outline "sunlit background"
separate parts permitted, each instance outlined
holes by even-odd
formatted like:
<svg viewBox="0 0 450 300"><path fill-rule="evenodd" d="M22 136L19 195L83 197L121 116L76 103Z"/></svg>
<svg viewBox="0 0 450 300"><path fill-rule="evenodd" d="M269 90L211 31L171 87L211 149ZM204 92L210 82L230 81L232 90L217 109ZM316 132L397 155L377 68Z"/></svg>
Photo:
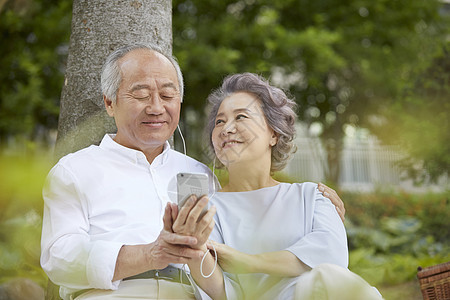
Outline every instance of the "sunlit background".
<svg viewBox="0 0 450 300"><path fill-rule="evenodd" d="M430 266L450 260L450 194L448 172L450 168L450 1L420 0L316 0L226 1L203 0L173 1L173 53L178 58L185 77L186 90L181 125L186 136L188 154L206 163L210 162L203 133L206 97L227 74L247 71L264 75L274 84L290 92L299 105L296 143L298 149L287 168L276 176L287 181L323 181L336 189L345 203L350 253L350 268L380 290L386 299L422 299L417 277L417 266ZM54 163L53 150L56 139L60 98L69 46L72 2L67 0L0 0L0 225L0 298L15 289L30 291L35 299L43 299L47 278L39 265L42 206L41 189L47 173ZM217 173L223 183L228 179L222 170ZM175 136L175 146L181 150L180 141Z"/></svg>

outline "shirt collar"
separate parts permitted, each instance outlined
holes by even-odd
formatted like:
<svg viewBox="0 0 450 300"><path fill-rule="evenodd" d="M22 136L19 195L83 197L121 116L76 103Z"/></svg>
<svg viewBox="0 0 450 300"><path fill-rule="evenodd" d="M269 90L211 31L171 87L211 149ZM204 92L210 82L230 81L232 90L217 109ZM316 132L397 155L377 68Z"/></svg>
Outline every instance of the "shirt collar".
<svg viewBox="0 0 450 300"><path fill-rule="evenodd" d="M129 148L122 145L114 141L116 134L105 134L99 146L103 149L115 152L136 164L141 161L145 161L148 164L145 154L141 151ZM163 152L156 157L153 161L151 165L154 166L158 166L164 163L167 159L170 148L171 149L170 145L168 141L165 141L163 148Z"/></svg>

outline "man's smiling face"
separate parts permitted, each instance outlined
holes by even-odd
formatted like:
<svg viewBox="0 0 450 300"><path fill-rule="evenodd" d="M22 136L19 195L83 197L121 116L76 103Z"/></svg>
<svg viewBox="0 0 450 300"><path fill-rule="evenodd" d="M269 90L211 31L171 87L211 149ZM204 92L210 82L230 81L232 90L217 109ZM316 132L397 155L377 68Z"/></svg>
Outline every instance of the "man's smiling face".
<svg viewBox="0 0 450 300"><path fill-rule="evenodd" d="M127 54L118 61L121 72L121 82L117 94L117 98L115 102L105 100L108 114L114 117L117 127L117 134L114 141L126 147L147 152L153 152L162 148L166 140L168 140L175 130L179 121L181 99L176 71L171 62L165 57L157 52L146 49L136 49Z"/></svg>

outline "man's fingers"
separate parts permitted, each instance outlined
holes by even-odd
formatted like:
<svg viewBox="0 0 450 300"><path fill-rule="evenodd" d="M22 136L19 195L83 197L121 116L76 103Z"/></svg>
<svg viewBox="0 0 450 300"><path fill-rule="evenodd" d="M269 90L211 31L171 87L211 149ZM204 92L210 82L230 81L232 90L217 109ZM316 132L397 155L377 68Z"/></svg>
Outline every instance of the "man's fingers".
<svg viewBox="0 0 450 300"><path fill-rule="evenodd" d="M195 195L191 195L185 202L183 206L178 212L177 218L174 223L174 228L181 226L186 223L186 220L190 212L196 201L196 199Z"/></svg>
<svg viewBox="0 0 450 300"><path fill-rule="evenodd" d="M329 198L332 202L334 204L339 216L343 223L345 220L345 209L343 203L339 197L338 196L336 200L336 197L330 196L326 191L323 195Z"/></svg>
<svg viewBox="0 0 450 300"><path fill-rule="evenodd" d="M171 263L182 264L187 264L189 263L191 259L189 258L175 256L173 255L170 261Z"/></svg>
<svg viewBox="0 0 450 300"><path fill-rule="evenodd" d="M340 198L336 191L321 183L318 184L318 189L322 192L324 196L330 199L331 201L335 206L339 216L344 223L345 219L345 209L343 201Z"/></svg>
<svg viewBox="0 0 450 300"><path fill-rule="evenodd" d="M203 256L203 251L184 246L176 245L171 245L165 248L165 253L178 257L189 258L189 259L194 258L199 258Z"/></svg>
<svg viewBox="0 0 450 300"><path fill-rule="evenodd" d="M197 244L203 244L206 239L208 238L214 227L214 223L211 224L216 210L215 208L210 209L200 218L203 210L206 209L209 200L207 196L203 196L197 202L195 197L188 199L188 203L181 209L173 225L173 231L178 234L197 238Z"/></svg>
<svg viewBox="0 0 450 300"><path fill-rule="evenodd" d="M172 221L175 221L177 219L178 213L178 205L174 203L169 203L171 207L172 217Z"/></svg>
<svg viewBox="0 0 450 300"><path fill-rule="evenodd" d="M342 201L338 195L335 190L332 189L322 183L319 183L318 186L319 191L321 191L325 197L329 198L333 204L337 207L339 207L342 213L345 214L345 209L343 201Z"/></svg>
<svg viewBox="0 0 450 300"><path fill-rule="evenodd" d="M343 202L335 191L332 191L335 193L324 192L324 196L328 197L332 202L334 205L338 207L345 213L344 203Z"/></svg>
<svg viewBox="0 0 450 300"><path fill-rule="evenodd" d="M190 262L191 258L180 256L175 255L170 253L165 253L163 257L161 257L161 259L166 261L169 263L170 263L186 264Z"/></svg>
<svg viewBox="0 0 450 300"><path fill-rule="evenodd" d="M339 205L339 207L342 213L345 215L346 211L343 201L341 199L341 205Z"/></svg>
<svg viewBox="0 0 450 300"><path fill-rule="evenodd" d="M209 237L215 226L215 222L213 218L209 224L203 231L201 234L204 240L205 238L205 240Z"/></svg>
<svg viewBox="0 0 450 300"><path fill-rule="evenodd" d="M180 245L193 246L197 244L197 239L194 237L190 236L186 236L168 232L165 234L160 236L164 242L169 243L167 244Z"/></svg>
<svg viewBox="0 0 450 300"><path fill-rule="evenodd" d="M164 230L168 231L169 232L173 232L172 229L173 222L172 221L172 216L171 207L169 203L168 203L165 208L165 210L163 218Z"/></svg>
<svg viewBox="0 0 450 300"><path fill-rule="evenodd" d="M335 207L338 213L338 214L342 221L343 223L345 220L345 213L343 213L341 209L337 206Z"/></svg>
<svg viewBox="0 0 450 300"><path fill-rule="evenodd" d="M208 237L215 225L214 216L216 212L216 207L212 206L202 218L198 223L197 227L197 231L201 233L203 235L207 234Z"/></svg>
<svg viewBox="0 0 450 300"><path fill-rule="evenodd" d="M189 228L196 228L196 224L202 211L207 205L209 200L208 197L204 196L197 201L189 213L189 214L186 221L186 226Z"/></svg>

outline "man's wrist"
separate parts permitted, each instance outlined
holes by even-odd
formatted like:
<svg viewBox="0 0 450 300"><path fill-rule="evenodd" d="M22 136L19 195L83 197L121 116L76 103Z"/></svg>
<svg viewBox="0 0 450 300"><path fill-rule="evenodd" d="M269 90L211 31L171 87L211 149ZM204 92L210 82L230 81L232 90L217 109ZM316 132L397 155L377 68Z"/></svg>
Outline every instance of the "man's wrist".
<svg viewBox="0 0 450 300"><path fill-rule="evenodd" d="M144 259L148 268L148 270L153 270L157 269L153 264L154 260L153 262L152 252L154 245L154 243L150 243L145 245L142 250L143 252Z"/></svg>

